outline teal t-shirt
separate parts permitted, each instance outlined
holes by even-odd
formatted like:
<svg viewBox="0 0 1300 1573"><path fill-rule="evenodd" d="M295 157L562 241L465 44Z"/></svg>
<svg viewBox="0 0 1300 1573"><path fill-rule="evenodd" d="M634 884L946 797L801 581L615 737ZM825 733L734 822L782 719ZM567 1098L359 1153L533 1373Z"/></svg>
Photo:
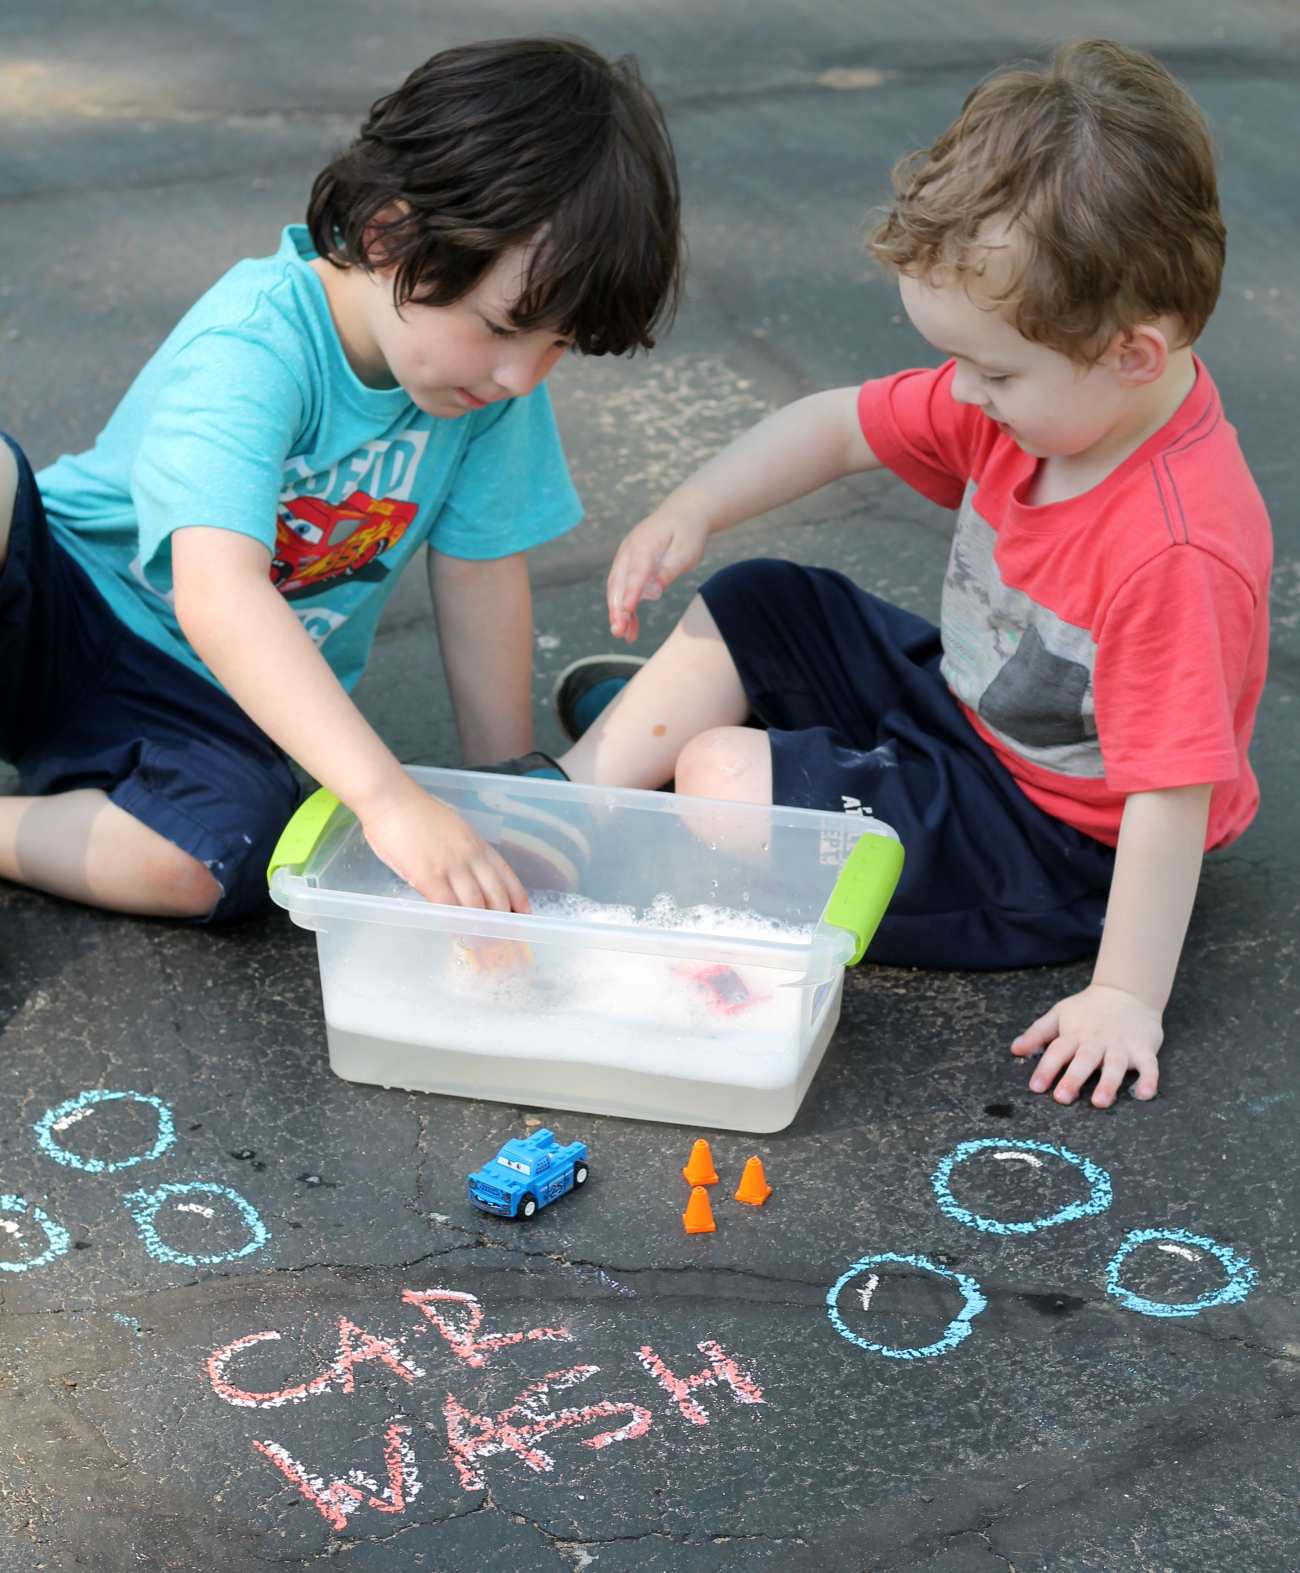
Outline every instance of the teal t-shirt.
<svg viewBox="0 0 1300 1573"><path fill-rule="evenodd" d="M275 256L239 263L190 310L135 380L90 452L61 458L36 476L55 539L84 567L117 616L138 635L215 682L178 627L172 604L171 533L184 526L216 526L252 536L273 551L272 578L348 690L364 671L381 608L405 564L424 541L450 556L485 561L529 549L574 527L583 513L567 471L545 386L452 420L418 410L404 390L367 389L349 367L331 319L323 284L308 264L316 256L305 227L290 226Z"/></svg>

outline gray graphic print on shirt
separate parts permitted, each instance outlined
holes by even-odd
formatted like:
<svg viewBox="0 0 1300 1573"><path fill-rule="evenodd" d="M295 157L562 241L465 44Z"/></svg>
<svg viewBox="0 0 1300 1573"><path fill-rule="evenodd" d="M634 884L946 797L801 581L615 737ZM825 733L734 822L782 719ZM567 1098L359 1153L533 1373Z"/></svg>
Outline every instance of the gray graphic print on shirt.
<svg viewBox="0 0 1300 1573"><path fill-rule="evenodd" d="M951 690L1004 745L1032 764L1071 777L1101 779L1105 773L1095 720L1092 687L1095 647L1089 629L1070 625L1025 593L1005 586L994 555L997 533L974 511L975 482L970 481L961 505L942 594L941 629L944 654L940 669Z"/></svg>

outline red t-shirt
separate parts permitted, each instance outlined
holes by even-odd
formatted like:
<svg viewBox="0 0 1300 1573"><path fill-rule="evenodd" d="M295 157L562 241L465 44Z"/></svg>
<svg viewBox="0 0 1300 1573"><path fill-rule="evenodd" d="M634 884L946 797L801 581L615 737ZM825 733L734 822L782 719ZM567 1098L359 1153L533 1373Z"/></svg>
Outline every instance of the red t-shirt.
<svg viewBox="0 0 1300 1573"><path fill-rule="evenodd" d="M942 599L943 676L973 723L1034 803L1104 843L1115 845L1127 794L1213 782L1206 848L1232 842L1253 819L1260 794L1246 754L1266 671L1271 534L1267 514L1207 370L1197 359L1197 384L1170 421L1102 482L1080 497L1039 507L1024 501L1038 463L978 409L952 399L953 362L937 370L915 370L863 385L857 408L866 440L883 463L926 497L959 513Z"/></svg>

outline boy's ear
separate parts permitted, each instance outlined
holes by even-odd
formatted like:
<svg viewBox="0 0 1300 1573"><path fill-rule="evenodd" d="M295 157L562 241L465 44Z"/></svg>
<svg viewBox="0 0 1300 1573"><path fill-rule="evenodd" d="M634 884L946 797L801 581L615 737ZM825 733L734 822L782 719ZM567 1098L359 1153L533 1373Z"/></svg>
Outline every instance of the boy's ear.
<svg viewBox="0 0 1300 1573"><path fill-rule="evenodd" d="M365 231L363 239L368 254L372 260L371 271L385 277L390 276L395 270L396 264L385 261L384 233L401 225L410 213L409 204L399 200L389 204L377 212Z"/></svg>
<svg viewBox="0 0 1300 1573"><path fill-rule="evenodd" d="M1158 380L1167 368L1170 350L1169 338L1159 325L1152 323L1136 325L1129 333L1117 336L1113 352L1116 357L1116 366L1124 383L1136 386L1149 384Z"/></svg>

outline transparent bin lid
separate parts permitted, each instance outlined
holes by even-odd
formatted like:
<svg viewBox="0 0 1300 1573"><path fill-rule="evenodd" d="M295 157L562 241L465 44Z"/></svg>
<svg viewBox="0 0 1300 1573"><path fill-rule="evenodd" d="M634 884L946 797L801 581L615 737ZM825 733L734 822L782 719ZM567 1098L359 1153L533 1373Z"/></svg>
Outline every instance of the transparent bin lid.
<svg viewBox="0 0 1300 1573"><path fill-rule="evenodd" d="M276 867L270 893L303 927L323 928L340 919L544 944L674 955L791 971L809 983L823 981L854 957L854 936L820 921L843 864L864 834L898 840L892 828L872 819L801 809L731 803L664 793L411 766L409 773L421 786L464 818L514 869L531 896L533 914L500 913L428 903L373 855L352 812L335 806L302 865Z"/></svg>

